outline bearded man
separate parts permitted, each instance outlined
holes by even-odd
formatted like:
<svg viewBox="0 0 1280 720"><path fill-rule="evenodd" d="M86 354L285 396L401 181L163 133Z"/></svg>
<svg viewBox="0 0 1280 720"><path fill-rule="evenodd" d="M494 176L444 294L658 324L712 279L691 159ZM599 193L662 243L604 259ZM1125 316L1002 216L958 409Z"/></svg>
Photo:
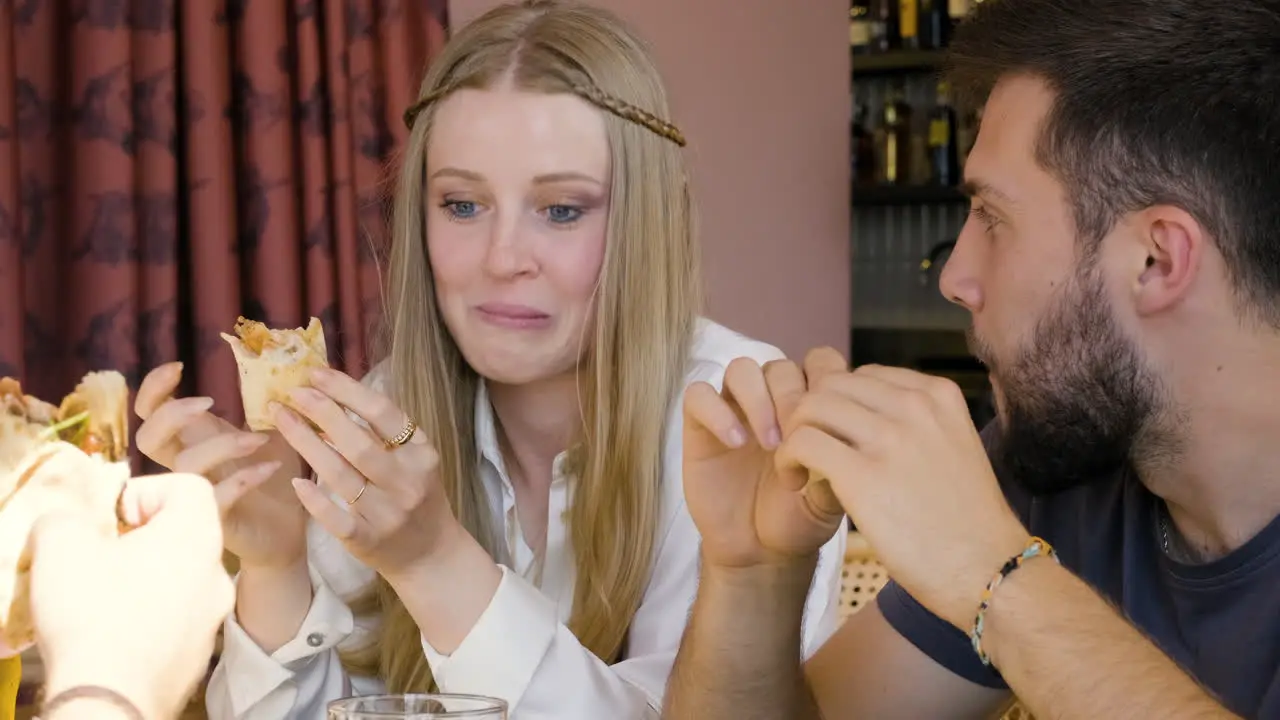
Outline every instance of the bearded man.
<svg viewBox="0 0 1280 720"><path fill-rule="evenodd" d="M942 291L972 313L972 349L989 367L999 418L979 436L955 384L899 368L865 367L850 373L836 351L814 351L803 364L731 365L721 391L695 385L686 396L684 489L703 540L700 590L666 699L666 718L762 718L982 718L998 712L1014 692L1038 718L1280 718L1280 259L1280 0L986 0L958 30L953 50L952 83L986 101L979 137L964 168L973 211L942 274ZM866 536L895 581L800 667L800 615L817 552L845 511Z"/></svg>

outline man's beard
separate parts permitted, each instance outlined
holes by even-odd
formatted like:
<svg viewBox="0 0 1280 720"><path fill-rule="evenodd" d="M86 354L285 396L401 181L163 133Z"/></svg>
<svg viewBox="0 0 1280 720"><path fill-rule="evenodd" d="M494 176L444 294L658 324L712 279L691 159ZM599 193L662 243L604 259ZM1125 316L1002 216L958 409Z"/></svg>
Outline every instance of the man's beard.
<svg viewBox="0 0 1280 720"><path fill-rule="evenodd" d="M1135 446L1154 429L1166 408L1159 378L1144 362L1139 351L1119 328L1110 312L1101 280L1085 260L1071 285L1038 322L1030 342L1010 361L1002 363L970 329L970 347L999 383L1003 403L987 442L993 464L997 471L1037 495L1051 494L1110 477L1134 458Z"/></svg>

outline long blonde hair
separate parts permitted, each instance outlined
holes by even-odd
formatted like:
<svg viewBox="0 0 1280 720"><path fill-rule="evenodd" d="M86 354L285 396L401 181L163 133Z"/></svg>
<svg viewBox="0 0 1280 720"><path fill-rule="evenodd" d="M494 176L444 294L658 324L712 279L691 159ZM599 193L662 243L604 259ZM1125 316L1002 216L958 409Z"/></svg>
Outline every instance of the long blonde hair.
<svg viewBox="0 0 1280 720"><path fill-rule="evenodd" d="M530 0L494 9L458 31L431 64L414 107L405 114L411 129L394 198L386 325L391 338L388 359L392 395L435 443L440 457L439 475L457 519L496 558L502 539L493 526L479 471L479 453L474 432L474 405L480 379L462 358L439 313L424 240L423 165L435 105L450 93L461 88L486 89L508 80L524 91L575 94L603 110L612 157L611 197L605 253L596 297L595 322L580 369L584 425L570 456L575 483L567 520L577 575L569 627L582 644L605 662L616 662L651 573L659 509L665 426L682 386L701 294L699 263L679 131L671 124L666 94L650 52L612 13L583 5ZM380 676L392 692L427 690L433 685L414 621L389 586L379 578L375 590L352 608L381 614L380 631L369 645L342 658L353 673Z"/></svg>

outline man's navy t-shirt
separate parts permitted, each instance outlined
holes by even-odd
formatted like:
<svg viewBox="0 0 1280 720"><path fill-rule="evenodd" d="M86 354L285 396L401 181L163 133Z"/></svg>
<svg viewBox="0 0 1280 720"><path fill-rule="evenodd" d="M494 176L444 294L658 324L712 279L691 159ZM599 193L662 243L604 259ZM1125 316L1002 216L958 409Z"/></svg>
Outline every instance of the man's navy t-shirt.
<svg viewBox="0 0 1280 720"><path fill-rule="evenodd" d="M1001 478L1007 499L1032 534L1043 537L1055 547L1063 564L1118 606L1131 621L1234 712L1248 718L1280 719L1280 516L1249 541L1225 557L1203 565L1188 565L1170 560L1160 545L1158 523L1161 501L1145 489L1132 473L1124 472L1110 479L1047 497L1032 497L1020 486ZM913 645L959 676L990 688L1007 688L997 673L980 663L965 633L928 612L900 587L892 583L879 594L877 604L890 624Z"/></svg>

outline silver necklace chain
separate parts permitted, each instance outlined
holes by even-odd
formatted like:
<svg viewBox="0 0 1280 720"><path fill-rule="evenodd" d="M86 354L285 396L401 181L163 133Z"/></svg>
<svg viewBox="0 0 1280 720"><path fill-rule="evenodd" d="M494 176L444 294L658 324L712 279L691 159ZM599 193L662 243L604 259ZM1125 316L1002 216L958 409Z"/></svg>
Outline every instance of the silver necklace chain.
<svg viewBox="0 0 1280 720"><path fill-rule="evenodd" d="M1170 536L1168 524L1168 511L1162 507L1158 512L1157 523L1163 552L1167 555L1171 555L1171 549Z"/></svg>
<svg viewBox="0 0 1280 720"><path fill-rule="evenodd" d="M1198 564L1206 561L1204 555L1196 552L1186 540L1180 537L1175 541L1173 535L1174 531L1170 528L1171 518L1167 506L1161 504L1157 519L1161 547L1166 556L1175 561L1188 564Z"/></svg>

